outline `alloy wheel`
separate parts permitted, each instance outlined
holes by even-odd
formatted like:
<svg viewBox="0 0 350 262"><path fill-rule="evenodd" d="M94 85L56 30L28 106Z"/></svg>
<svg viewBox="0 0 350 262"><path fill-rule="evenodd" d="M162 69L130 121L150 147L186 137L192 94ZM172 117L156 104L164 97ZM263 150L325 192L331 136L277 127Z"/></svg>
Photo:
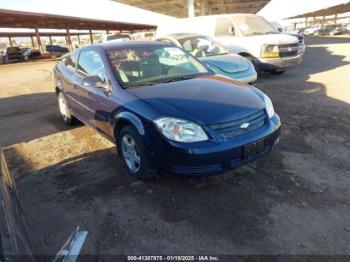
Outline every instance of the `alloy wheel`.
<svg viewBox="0 0 350 262"><path fill-rule="evenodd" d="M125 162L127 166L131 173L136 173L140 170L141 166L141 162L140 153L139 149L135 141L130 135L126 134L122 137L122 151Z"/></svg>

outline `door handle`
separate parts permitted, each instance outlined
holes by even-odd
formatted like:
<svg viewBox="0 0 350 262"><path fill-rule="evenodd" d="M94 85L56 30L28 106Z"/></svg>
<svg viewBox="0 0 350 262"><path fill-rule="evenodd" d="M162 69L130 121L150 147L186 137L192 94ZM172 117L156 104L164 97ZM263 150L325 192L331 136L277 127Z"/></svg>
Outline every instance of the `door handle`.
<svg viewBox="0 0 350 262"><path fill-rule="evenodd" d="M79 85L77 84L73 84L73 88L75 89L79 88Z"/></svg>

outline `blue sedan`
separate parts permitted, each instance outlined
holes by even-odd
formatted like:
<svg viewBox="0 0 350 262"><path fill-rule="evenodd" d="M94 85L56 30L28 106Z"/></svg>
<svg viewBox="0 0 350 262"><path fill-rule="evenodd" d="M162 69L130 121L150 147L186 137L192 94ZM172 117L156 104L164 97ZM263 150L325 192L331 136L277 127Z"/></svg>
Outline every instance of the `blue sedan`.
<svg viewBox="0 0 350 262"><path fill-rule="evenodd" d="M271 101L267 95L255 88L234 80L218 76L191 55L174 45L158 42L135 42L131 42L90 45L76 50L57 64L54 70L59 109L64 122L69 126L76 119L91 127L117 145L119 154L128 171L134 176L139 178L149 176L160 170L182 175L199 176L218 174L236 168L269 152L278 141L280 133L280 120L274 109Z"/></svg>
<svg viewBox="0 0 350 262"><path fill-rule="evenodd" d="M196 57L217 74L230 78L238 80L251 85L255 85L257 78L257 73L253 64L248 59L237 54L230 53L222 44L207 36L191 33L177 33L163 36L154 40L159 41L172 43L179 47L184 49Z"/></svg>

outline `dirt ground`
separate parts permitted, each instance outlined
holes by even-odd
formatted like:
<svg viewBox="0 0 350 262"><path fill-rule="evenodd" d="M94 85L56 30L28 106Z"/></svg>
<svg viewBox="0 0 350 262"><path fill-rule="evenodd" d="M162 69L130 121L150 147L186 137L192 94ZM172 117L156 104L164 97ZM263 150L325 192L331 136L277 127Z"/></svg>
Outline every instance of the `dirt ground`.
<svg viewBox="0 0 350 262"><path fill-rule="evenodd" d="M129 176L123 168L113 145L90 129L81 125L67 128L63 125L58 113L55 97L51 70L55 62L40 62L0 66L0 145L5 147L10 170L16 178L19 195L29 227L35 254L55 254L77 225L88 231L89 235L83 249L83 254L210 254L214 255L231 254L350 254L350 38L307 38L308 47L302 64L279 76L264 74L259 76L258 86L271 97L284 126L279 146L273 152L252 164L234 171L242 176L240 185L236 187L233 172L209 178L192 179L163 174L151 180L138 181Z"/></svg>

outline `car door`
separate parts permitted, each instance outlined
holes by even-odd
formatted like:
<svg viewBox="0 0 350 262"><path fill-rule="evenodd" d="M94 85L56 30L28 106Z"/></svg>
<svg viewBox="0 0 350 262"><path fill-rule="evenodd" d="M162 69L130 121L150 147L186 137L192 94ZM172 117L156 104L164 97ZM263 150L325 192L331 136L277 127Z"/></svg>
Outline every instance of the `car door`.
<svg viewBox="0 0 350 262"><path fill-rule="evenodd" d="M98 71L102 71L98 68L102 66L95 58L94 55L97 52L90 50L81 50L78 61L76 70L78 77L77 81L73 85L75 90L76 98L77 102L79 106L79 113L82 117L84 123L93 126L93 121L95 114L93 107L93 103L91 95L93 91L94 87L88 86L83 85L84 78L95 75L99 75Z"/></svg>
<svg viewBox="0 0 350 262"><path fill-rule="evenodd" d="M100 79L100 83L96 86L92 87L88 87L80 86L79 98L82 104L87 108L85 113L89 123L91 125L99 131L109 136L113 135L112 127L111 122L112 122L111 115L112 112L115 108L114 103L111 99L111 93L107 85L105 65L100 54L94 50L87 50L81 52L77 68L77 72L83 76L81 77L94 76L98 76Z"/></svg>
<svg viewBox="0 0 350 262"><path fill-rule="evenodd" d="M64 66L63 70L60 74L59 80L60 82L56 84L58 85L62 85L63 87L65 97L68 103L68 105L73 114L80 119L80 107L77 101L76 87L75 85L79 80L80 79L76 72L76 65L78 60L79 54L77 50L70 55L65 58L63 62Z"/></svg>

